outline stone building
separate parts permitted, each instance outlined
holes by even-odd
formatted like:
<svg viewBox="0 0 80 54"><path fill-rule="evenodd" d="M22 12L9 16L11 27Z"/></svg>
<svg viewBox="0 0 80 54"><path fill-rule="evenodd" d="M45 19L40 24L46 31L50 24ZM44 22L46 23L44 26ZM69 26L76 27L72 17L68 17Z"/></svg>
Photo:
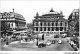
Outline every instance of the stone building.
<svg viewBox="0 0 80 54"><path fill-rule="evenodd" d="M7 28L8 27L7 31L13 32L21 30L24 30L26 27L26 21L24 17L20 14L14 12L14 10L13 8L13 12L8 12L0 13L0 20L1 24L0 22L1 26L0 28L2 33L3 31L4 33L4 27ZM3 24L4 24L4 25L3 26ZM8 26L5 26L6 25Z"/></svg>
<svg viewBox="0 0 80 54"><path fill-rule="evenodd" d="M68 36L71 36L77 33L78 33L79 36L79 9L74 9L70 15L69 14L68 23Z"/></svg>
<svg viewBox="0 0 80 54"><path fill-rule="evenodd" d="M58 34L62 33L67 32L68 24L67 22L69 21L66 19L65 20L62 12L62 11L59 13L55 11L54 11L52 8L49 12L40 16L39 15L37 11L37 13L35 17L34 16L35 19L33 21L33 31L36 33L60 33Z"/></svg>

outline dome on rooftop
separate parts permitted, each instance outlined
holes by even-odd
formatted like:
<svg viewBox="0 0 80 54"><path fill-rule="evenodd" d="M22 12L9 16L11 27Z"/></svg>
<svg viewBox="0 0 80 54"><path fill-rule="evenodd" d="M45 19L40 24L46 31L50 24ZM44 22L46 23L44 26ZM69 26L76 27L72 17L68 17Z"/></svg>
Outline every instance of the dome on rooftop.
<svg viewBox="0 0 80 54"><path fill-rule="evenodd" d="M48 12L42 15L47 15L50 14L48 15L52 14L50 15L58 14L59 14L59 13L53 10L53 8L51 8L51 10Z"/></svg>

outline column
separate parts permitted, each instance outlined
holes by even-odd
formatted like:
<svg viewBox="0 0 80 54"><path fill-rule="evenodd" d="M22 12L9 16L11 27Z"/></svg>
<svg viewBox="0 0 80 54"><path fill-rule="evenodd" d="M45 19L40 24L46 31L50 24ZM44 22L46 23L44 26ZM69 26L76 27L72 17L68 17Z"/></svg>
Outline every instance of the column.
<svg viewBox="0 0 80 54"><path fill-rule="evenodd" d="M40 25L40 20L38 23L39 27Z"/></svg>
<svg viewBox="0 0 80 54"><path fill-rule="evenodd" d="M52 31L52 27L50 27L50 31Z"/></svg>
<svg viewBox="0 0 80 54"><path fill-rule="evenodd" d="M50 26L52 27L52 22L50 22Z"/></svg>
<svg viewBox="0 0 80 54"><path fill-rule="evenodd" d="M63 26L65 26L65 22L63 22Z"/></svg>
<svg viewBox="0 0 80 54"><path fill-rule="evenodd" d="M46 27L46 31L48 31L48 27Z"/></svg>
<svg viewBox="0 0 80 54"><path fill-rule="evenodd" d="M34 22L34 26L36 26L36 22Z"/></svg>
<svg viewBox="0 0 80 54"><path fill-rule="evenodd" d="M42 26L44 26L44 22L42 22Z"/></svg>
<svg viewBox="0 0 80 54"><path fill-rule="evenodd" d="M46 22L47 27L48 26L48 22Z"/></svg>
<svg viewBox="0 0 80 54"><path fill-rule="evenodd" d="M36 31L36 28L34 26L34 31Z"/></svg>
<svg viewBox="0 0 80 54"><path fill-rule="evenodd" d="M64 22L62 22L62 26L64 26Z"/></svg>
<svg viewBox="0 0 80 54"><path fill-rule="evenodd" d="M63 26L63 31L64 33L65 29Z"/></svg>
<svg viewBox="0 0 80 54"><path fill-rule="evenodd" d="M15 25L17 24L13 23L13 28L17 27Z"/></svg>
<svg viewBox="0 0 80 54"><path fill-rule="evenodd" d="M54 22L54 26L56 26L56 22Z"/></svg>
<svg viewBox="0 0 80 54"><path fill-rule="evenodd" d="M58 26L60 26L60 22L58 22Z"/></svg>
<svg viewBox="0 0 80 54"><path fill-rule="evenodd" d="M42 27L42 31L44 31L44 27Z"/></svg>
<svg viewBox="0 0 80 54"><path fill-rule="evenodd" d="M10 24L10 28L14 27L13 26L11 21Z"/></svg>
<svg viewBox="0 0 80 54"><path fill-rule="evenodd" d="M54 26L54 31L56 31L55 27Z"/></svg>

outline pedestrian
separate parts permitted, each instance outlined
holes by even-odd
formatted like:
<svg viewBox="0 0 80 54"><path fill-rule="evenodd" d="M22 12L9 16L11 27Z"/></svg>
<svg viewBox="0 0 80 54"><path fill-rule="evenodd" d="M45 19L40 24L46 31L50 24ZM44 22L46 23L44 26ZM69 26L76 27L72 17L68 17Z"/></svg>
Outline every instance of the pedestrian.
<svg viewBox="0 0 80 54"><path fill-rule="evenodd" d="M8 45L9 44L7 40L6 45Z"/></svg>
<svg viewBox="0 0 80 54"><path fill-rule="evenodd" d="M44 33L42 36L42 40L44 40Z"/></svg>

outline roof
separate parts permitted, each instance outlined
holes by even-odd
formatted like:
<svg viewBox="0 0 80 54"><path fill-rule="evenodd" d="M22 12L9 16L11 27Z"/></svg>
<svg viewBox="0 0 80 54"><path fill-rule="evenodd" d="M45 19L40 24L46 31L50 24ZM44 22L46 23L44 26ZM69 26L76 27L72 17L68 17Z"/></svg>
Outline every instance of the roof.
<svg viewBox="0 0 80 54"><path fill-rule="evenodd" d="M59 13L57 12L52 9L50 11L46 13L41 16L37 16L36 14L35 18L39 18L48 17L64 17L62 13Z"/></svg>
<svg viewBox="0 0 80 54"><path fill-rule="evenodd" d="M41 15L43 16L47 16L56 15L60 15L63 16L61 14L53 10L53 8L51 8L51 9L48 13Z"/></svg>
<svg viewBox="0 0 80 54"><path fill-rule="evenodd" d="M67 22L68 20L63 18L55 19L57 18L53 19L47 18L48 19L44 18L40 18L42 19L36 19L33 21L63 21Z"/></svg>
<svg viewBox="0 0 80 54"><path fill-rule="evenodd" d="M79 12L79 9L75 9L71 12Z"/></svg>
<svg viewBox="0 0 80 54"><path fill-rule="evenodd" d="M14 12L3 12L5 13L0 13L0 17L1 19L3 15L3 18L8 18L13 17L21 19L25 19L22 15Z"/></svg>

